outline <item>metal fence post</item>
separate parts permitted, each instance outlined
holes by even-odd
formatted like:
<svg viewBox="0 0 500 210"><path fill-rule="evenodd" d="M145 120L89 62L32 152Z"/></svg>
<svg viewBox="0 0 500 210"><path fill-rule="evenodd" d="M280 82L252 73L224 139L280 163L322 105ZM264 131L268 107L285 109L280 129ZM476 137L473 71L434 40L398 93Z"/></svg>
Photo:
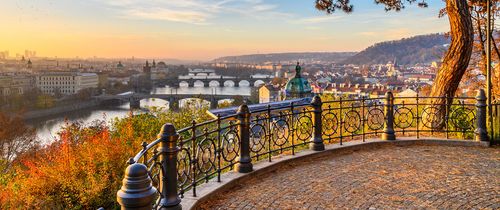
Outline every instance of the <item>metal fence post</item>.
<svg viewBox="0 0 500 210"><path fill-rule="evenodd" d="M156 196L156 188L152 186L147 167L143 164L139 163L134 163L133 159L129 160L130 165L126 168L125 175L121 189L117 193L117 200L120 205L122 210L134 209L135 210L152 210L152 204Z"/></svg>
<svg viewBox="0 0 500 210"><path fill-rule="evenodd" d="M476 128L474 132L475 134L475 139L478 141L489 141L486 124L487 113L486 108L487 107L486 102L486 97L484 89L480 89L477 94L476 97Z"/></svg>
<svg viewBox="0 0 500 210"><path fill-rule="evenodd" d="M385 118L386 118L384 126L384 131L382 135L382 139L385 140L396 140L394 128L394 115L393 111L394 107L394 99L393 95L391 91L387 91L385 95L385 106L384 110L385 114Z"/></svg>
<svg viewBox="0 0 500 210"><path fill-rule="evenodd" d="M159 155L159 159L161 166L161 170L159 179L160 183L159 187L161 191L162 197L160 201L160 209L165 210L178 210L182 209L181 204L181 200L178 194L177 187L177 156L180 149L177 144L177 142L179 135L173 125L169 123L165 123L157 137L161 139L157 149Z"/></svg>
<svg viewBox="0 0 500 210"><path fill-rule="evenodd" d="M317 95L313 97L311 104L314 108L313 112L314 130L313 135L311 139L310 146L309 144L311 150L317 151L321 151L325 150L325 146L323 142L322 135L322 103L321 98Z"/></svg>
<svg viewBox="0 0 500 210"><path fill-rule="evenodd" d="M235 171L242 173L247 173L253 171L253 166L251 162L250 151L250 118L251 114L247 105L244 104L239 107L237 114L238 116L238 128L240 144L240 151L239 158L238 162L235 167Z"/></svg>

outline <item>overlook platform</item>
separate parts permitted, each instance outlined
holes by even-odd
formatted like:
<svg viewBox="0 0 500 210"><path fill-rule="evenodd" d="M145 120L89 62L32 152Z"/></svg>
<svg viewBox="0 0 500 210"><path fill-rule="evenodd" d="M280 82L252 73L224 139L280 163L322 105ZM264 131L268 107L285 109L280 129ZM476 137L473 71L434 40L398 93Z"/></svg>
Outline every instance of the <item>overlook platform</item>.
<svg viewBox="0 0 500 210"><path fill-rule="evenodd" d="M358 147L333 148L333 152L327 152L320 156L298 158L284 161L269 167L261 173L251 174L237 179L233 182L226 182L225 187L207 195L195 205L193 209L388 209L500 209L500 150L496 148L488 148L463 144L474 142L442 141L436 140L431 144L421 141L406 145L388 143L376 144L359 144Z"/></svg>
<svg viewBox="0 0 500 210"><path fill-rule="evenodd" d="M343 99L324 101L317 95L308 104L287 101L287 106L275 106L268 104L265 109L255 109L243 104L236 110L201 123L193 122L190 126L177 130L171 122L164 124L156 140L142 143L142 150L129 160L122 187L117 193L117 200L124 209L134 209L138 206L155 209L293 209L372 208L395 209L434 208L440 209L479 208L499 209L500 199L500 180L496 175L500 174L500 153L497 148L480 148L492 145L497 139L500 123L498 115L490 119L497 119L488 127L486 122L487 106L484 90L479 90L476 98L466 97L394 97L392 92L387 92L384 98ZM136 185L136 180L142 180L141 185Z"/></svg>

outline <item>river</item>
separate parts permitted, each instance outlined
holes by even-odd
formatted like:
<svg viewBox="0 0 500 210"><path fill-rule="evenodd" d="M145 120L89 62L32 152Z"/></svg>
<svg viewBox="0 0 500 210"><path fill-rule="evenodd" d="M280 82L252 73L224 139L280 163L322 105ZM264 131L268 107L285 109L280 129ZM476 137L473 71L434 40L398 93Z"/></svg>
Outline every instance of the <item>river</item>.
<svg viewBox="0 0 500 210"><path fill-rule="evenodd" d="M37 130L37 135L41 142L46 144L52 142L57 135L57 134L67 122L79 122L88 125L97 120L105 120L109 123L113 119L127 117L130 113L129 102L118 106L101 106L90 109L85 109L65 114L32 120L26 122ZM251 89L250 87L185 87L175 88L163 87L153 89L151 93L158 94L168 94L172 93L185 94L208 94L231 95L250 95ZM152 106L168 108L168 102L160 99L145 99L141 101L141 109L134 112L147 112L147 108ZM183 100L178 104L183 105Z"/></svg>

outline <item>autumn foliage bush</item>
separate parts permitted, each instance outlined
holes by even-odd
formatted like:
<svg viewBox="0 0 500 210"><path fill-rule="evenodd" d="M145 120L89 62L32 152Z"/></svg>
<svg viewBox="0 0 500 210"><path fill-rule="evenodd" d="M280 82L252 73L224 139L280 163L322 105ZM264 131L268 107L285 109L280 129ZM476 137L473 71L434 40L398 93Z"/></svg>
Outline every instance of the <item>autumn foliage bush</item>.
<svg viewBox="0 0 500 210"><path fill-rule="evenodd" d="M19 155L10 169L0 177L0 209L95 209L101 207L108 209L118 208L116 201L116 191L120 188L127 159L135 155L140 150L142 141L150 142L154 140L162 124L166 122L173 122L178 128L188 124L193 120L209 119L203 110L189 109L177 113L168 111L156 110L149 114L132 115L123 119L116 119L109 125L103 121L94 123L90 125L83 125L79 123L68 123L59 134L59 138L49 145Z"/></svg>

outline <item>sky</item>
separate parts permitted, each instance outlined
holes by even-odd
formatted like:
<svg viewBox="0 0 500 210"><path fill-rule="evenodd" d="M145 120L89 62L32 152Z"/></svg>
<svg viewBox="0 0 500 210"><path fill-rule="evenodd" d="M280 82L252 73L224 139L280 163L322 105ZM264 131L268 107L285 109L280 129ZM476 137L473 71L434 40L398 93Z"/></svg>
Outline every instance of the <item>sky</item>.
<svg viewBox="0 0 500 210"><path fill-rule="evenodd" d="M329 15L315 9L313 0L78 0L0 0L0 51L9 50L11 57L26 50L35 50L39 56L67 58L80 57L128 58L133 56L137 58L169 58L187 60L210 60L221 56L278 52L359 51L375 43L417 35L450 31L447 18L438 18L438 11L445 6L441 0L429 0L429 8L420 8L416 5L407 5L406 9L399 12L392 11L386 12L383 5L377 5L371 0L351 0L355 10L350 14L339 12Z"/></svg>

